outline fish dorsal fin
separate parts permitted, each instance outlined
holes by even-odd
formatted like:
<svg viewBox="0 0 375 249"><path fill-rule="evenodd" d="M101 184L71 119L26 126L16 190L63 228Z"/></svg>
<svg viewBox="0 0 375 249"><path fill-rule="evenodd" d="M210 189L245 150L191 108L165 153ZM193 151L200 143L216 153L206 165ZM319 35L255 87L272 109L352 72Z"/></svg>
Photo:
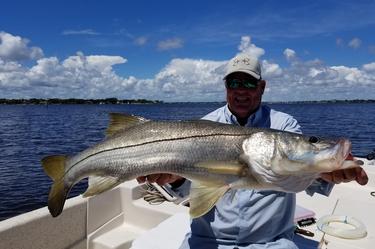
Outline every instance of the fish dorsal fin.
<svg viewBox="0 0 375 249"><path fill-rule="evenodd" d="M106 136L111 136L117 132L124 129L137 125L147 122L148 120L142 117L127 114L117 113L110 113L110 122L108 127L106 131Z"/></svg>
<svg viewBox="0 0 375 249"><path fill-rule="evenodd" d="M228 174L233 175L242 176L246 174L248 169L247 165L237 161L203 161L205 162L200 162L196 164L196 167L204 168L208 170L210 173L223 174Z"/></svg>
<svg viewBox="0 0 375 249"><path fill-rule="evenodd" d="M121 181L116 177L108 176L104 177L96 176L90 176L89 179L89 185L86 191L83 195L83 197L87 197L99 194L103 192L111 189L115 187L121 183L123 181Z"/></svg>
<svg viewBox="0 0 375 249"><path fill-rule="evenodd" d="M230 189L229 185L224 183L208 183L193 181L191 186L190 193L190 201L189 199L190 207L190 216L193 218L197 218L205 214L211 210L215 205L220 198Z"/></svg>

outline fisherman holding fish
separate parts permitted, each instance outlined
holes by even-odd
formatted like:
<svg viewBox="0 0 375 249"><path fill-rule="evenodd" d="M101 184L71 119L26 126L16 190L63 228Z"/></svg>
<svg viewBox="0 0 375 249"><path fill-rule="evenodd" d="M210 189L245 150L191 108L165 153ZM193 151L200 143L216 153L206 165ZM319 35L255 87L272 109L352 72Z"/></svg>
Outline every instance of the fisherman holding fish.
<svg viewBox="0 0 375 249"><path fill-rule="evenodd" d="M260 190L246 188L242 189L229 189L210 211L199 217L191 219L191 230L186 236L180 249L239 248L279 248L290 249L299 248L293 241L294 227L293 221L296 202L296 193L282 192L271 190ZM203 117L203 119L228 124L250 127L268 128L295 133L302 133L299 123L291 116L285 113L280 112L260 103L267 83L261 76L261 67L258 59L243 53L237 55L229 61L224 78L226 90L227 104ZM316 193L328 195L334 184L356 180L360 185L365 185L368 180L366 173L360 166L355 168L341 169L326 173L321 173L313 183L305 189L310 196ZM185 192L190 188L190 182L179 176L172 174L150 174L150 175L138 177L138 182L155 182L161 185L170 183L176 191ZM310 142L314 143L319 138L311 137ZM346 160L353 160L350 153ZM287 185L297 184L297 182L288 182Z"/></svg>
<svg viewBox="0 0 375 249"><path fill-rule="evenodd" d="M181 121L154 121L127 114L111 113L106 138L97 144L74 155L52 155L44 157L41 162L45 173L53 180L48 199L48 209L54 218L62 213L67 196L74 185L83 179L89 177L89 184L84 197L97 195L113 188L125 181L136 179L140 182L147 180L161 184L169 183L181 193L188 190L189 194L189 212L192 219L191 232L187 234L181 248L296 248L293 238L294 225L293 220L296 199L295 193L305 190L310 195L316 192L328 195L333 184L355 180L362 185L367 183L367 174L361 169L362 161L354 159L351 155L351 142L347 139L325 139L301 134L300 127L295 119L289 115L260 104L266 83L261 77L261 68L258 60L245 54L241 54L230 60L224 79L227 93L227 104L205 116L203 120Z"/></svg>

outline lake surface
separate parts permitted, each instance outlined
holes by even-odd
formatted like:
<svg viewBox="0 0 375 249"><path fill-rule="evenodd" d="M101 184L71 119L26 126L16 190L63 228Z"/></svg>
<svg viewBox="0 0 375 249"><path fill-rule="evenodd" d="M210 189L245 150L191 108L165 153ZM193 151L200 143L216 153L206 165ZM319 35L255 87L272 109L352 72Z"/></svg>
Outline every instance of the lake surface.
<svg viewBox="0 0 375 249"><path fill-rule="evenodd" d="M108 112L121 112L133 114L151 119L166 120L198 119L207 113L223 105L223 103L176 103L174 104L131 105L51 105L47 106L37 105L0 105L0 220L42 207L47 205L47 200L51 181L44 173L39 161L45 156L55 154L73 154L81 151L103 139L105 130L109 121ZM375 149L375 104L275 104L269 105L274 109L291 114L299 121L304 133L318 135L318 136L347 137L353 141L353 155L365 155ZM83 193L86 187L86 182L84 181L73 188L70 197Z"/></svg>

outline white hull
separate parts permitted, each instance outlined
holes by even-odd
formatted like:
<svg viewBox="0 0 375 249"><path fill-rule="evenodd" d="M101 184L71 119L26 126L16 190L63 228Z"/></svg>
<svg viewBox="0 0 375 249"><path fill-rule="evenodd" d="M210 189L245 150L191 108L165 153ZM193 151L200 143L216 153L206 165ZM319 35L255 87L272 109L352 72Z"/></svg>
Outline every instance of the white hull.
<svg viewBox="0 0 375 249"><path fill-rule="evenodd" d="M46 207L5 220L0 223L0 249L11 249L61 249L69 248L74 249L126 249L131 247L133 240L137 238L137 242L144 237L152 242L163 241L163 234L167 234L168 242L162 247L156 245L152 248L175 248L180 243L188 227L187 207L168 202L157 205L151 205L143 200L140 186L134 180L125 183L114 189L98 196L86 199L79 196L68 200L61 215L55 219L51 217ZM355 183L340 184L335 186L330 196L326 197L316 194L312 197L302 193L297 194L297 204L316 212L316 219L328 214L336 214L352 216L363 222L367 229L367 237L356 240L341 239L321 233L315 225L304 228L314 232L315 236L305 241L310 244L320 243L319 248L330 249L369 249L375 246L375 197L370 194L375 188L375 165L370 165L365 167L369 177L369 183L365 186L361 186ZM172 222L175 230L165 229ZM156 240L153 236L159 236ZM179 213L184 215L175 215Z"/></svg>

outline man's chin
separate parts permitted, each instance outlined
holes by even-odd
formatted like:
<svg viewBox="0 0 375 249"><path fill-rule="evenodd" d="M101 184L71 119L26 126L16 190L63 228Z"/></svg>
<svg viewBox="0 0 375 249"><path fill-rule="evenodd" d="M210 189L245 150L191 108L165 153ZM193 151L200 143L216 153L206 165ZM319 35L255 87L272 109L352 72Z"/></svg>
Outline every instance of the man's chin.
<svg viewBox="0 0 375 249"><path fill-rule="evenodd" d="M240 118L246 118L250 116L251 111L250 111L247 109L237 109L236 113L235 111L237 117Z"/></svg>

